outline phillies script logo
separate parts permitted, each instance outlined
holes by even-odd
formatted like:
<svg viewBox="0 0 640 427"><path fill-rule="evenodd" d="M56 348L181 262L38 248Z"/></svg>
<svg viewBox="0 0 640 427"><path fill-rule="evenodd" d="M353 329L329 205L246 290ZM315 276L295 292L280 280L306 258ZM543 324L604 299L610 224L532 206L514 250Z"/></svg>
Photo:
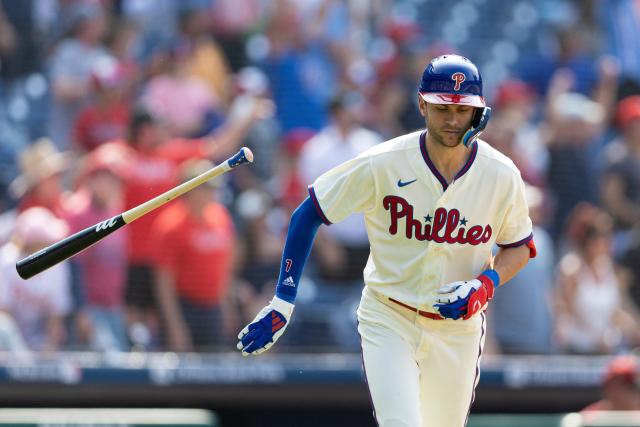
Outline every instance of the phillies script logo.
<svg viewBox="0 0 640 427"><path fill-rule="evenodd" d="M453 243L476 245L488 242L492 234L492 230L489 224L484 226L474 225L468 228L459 225L466 225L466 219L460 220L460 212L456 209L447 210L443 208L436 209L433 218L433 222L425 224L413 217L414 207L402 197L389 195L383 199L383 207L390 212L391 222L389 229L390 234L394 235L398 234L398 225L401 218L405 218L405 235L408 240L414 238L420 241L433 241L437 243ZM424 217L427 222L431 221L431 216Z"/></svg>
<svg viewBox="0 0 640 427"><path fill-rule="evenodd" d="M461 72L457 72L452 75L451 79L455 81L454 91L459 91L461 87L461 83L465 81L466 79L465 74Z"/></svg>

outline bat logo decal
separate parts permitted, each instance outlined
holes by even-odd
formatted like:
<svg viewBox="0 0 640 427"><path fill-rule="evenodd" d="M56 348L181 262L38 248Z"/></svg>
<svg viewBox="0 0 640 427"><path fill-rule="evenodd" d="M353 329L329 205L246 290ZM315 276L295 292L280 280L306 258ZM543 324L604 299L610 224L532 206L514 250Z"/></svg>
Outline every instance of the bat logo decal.
<svg viewBox="0 0 640 427"><path fill-rule="evenodd" d="M97 225L95 231L98 232L102 230L106 230L110 228L116 224L117 220L117 216L107 220L106 220L102 222Z"/></svg>
<svg viewBox="0 0 640 427"><path fill-rule="evenodd" d="M451 79L455 81L454 91L459 91L461 87L461 83L465 81L466 77L464 73L460 72L457 72L452 75Z"/></svg>

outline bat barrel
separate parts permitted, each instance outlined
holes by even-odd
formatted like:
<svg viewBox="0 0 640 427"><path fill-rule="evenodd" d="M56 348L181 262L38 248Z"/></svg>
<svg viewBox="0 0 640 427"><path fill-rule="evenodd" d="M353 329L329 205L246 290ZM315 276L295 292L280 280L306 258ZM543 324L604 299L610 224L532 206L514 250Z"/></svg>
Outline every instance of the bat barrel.
<svg viewBox="0 0 640 427"><path fill-rule="evenodd" d="M124 225L126 225L121 215L112 218L87 228L37 252L21 260L16 263L16 269L20 277L24 279L28 279L60 262L61 262L91 246Z"/></svg>

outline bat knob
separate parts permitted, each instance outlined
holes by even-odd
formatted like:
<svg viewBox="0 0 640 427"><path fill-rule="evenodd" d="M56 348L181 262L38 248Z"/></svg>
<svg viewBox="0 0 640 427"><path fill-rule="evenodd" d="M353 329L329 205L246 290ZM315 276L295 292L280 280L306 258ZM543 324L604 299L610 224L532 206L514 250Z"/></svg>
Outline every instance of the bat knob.
<svg viewBox="0 0 640 427"><path fill-rule="evenodd" d="M246 147L242 147L239 152L228 160L228 164L230 168L233 168L240 165L245 163L249 163L253 162L253 154L251 150Z"/></svg>

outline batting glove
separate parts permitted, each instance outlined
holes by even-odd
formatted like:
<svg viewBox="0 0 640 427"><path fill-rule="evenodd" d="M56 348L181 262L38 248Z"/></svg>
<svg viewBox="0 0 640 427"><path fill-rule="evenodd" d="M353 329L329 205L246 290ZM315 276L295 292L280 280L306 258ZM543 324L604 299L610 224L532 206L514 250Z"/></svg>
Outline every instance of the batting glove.
<svg viewBox="0 0 640 427"><path fill-rule="evenodd" d="M247 356L251 354L257 355L262 353L269 349L278 339L283 333L289 321L294 308L293 304L274 296L269 305L263 308L257 315L252 322L245 327L239 334L237 348L242 351L243 356Z"/></svg>
<svg viewBox="0 0 640 427"><path fill-rule="evenodd" d="M436 299L438 303L433 306L443 317L456 320L462 317L465 320L470 318L478 312L484 309L489 301L493 298L494 292L494 288L499 285L499 277L494 270L488 270L476 278L470 281L461 281L448 284L443 286L437 291L438 295Z"/></svg>

